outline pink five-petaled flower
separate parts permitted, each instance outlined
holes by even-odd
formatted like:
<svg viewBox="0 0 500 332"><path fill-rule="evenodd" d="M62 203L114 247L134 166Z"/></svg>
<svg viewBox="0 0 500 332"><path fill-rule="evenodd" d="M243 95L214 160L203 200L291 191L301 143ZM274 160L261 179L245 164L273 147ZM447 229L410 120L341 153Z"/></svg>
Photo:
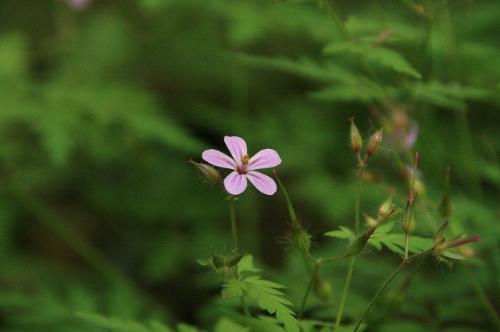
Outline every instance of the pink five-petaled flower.
<svg viewBox="0 0 500 332"><path fill-rule="evenodd" d="M235 136L225 136L224 141L231 154L232 158L225 154L217 150L212 149L206 150L202 153L202 158L207 162L215 166L233 170L224 180L224 185L228 193L232 195L238 195L245 191L247 184L247 179L261 192L267 195L272 195L277 191L277 186L272 178L262 173L256 171L256 170L278 166L281 162L281 158L275 150L271 149L263 149L251 157L247 153L247 147L246 143L242 138Z"/></svg>

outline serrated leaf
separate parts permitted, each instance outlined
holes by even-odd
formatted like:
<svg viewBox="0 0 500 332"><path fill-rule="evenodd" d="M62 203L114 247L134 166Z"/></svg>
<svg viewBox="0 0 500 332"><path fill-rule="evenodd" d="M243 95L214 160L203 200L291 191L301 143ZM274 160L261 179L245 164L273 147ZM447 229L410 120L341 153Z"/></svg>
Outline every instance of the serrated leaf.
<svg viewBox="0 0 500 332"><path fill-rule="evenodd" d="M332 43L325 48L325 52L330 54L341 53L350 53L362 57L372 64L391 69L397 72L399 72L418 79L421 79L421 74L400 54L393 50L378 46L373 46L365 44L347 43Z"/></svg>
<svg viewBox="0 0 500 332"><path fill-rule="evenodd" d="M93 313L88 313L78 312L74 314L79 318L95 326L108 329L112 331L129 332L151 332L148 328L141 324L132 320L125 320L117 318L111 317L106 317L99 314Z"/></svg>
<svg viewBox="0 0 500 332"><path fill-rule="evenodd" d="M256 301L257 305L262 309L275 316L278 321L284 324L286 331L293 332L299 332L299 326L294 313L290 308L293 304L286 298L281 290L284 286L268 280L261 279L260 276L254 275L243 278L240 280L233 279L227 282L223 285L222 296L226 298L238 297L245 296Z"/></svg>
<svg viewBox="0 0 500 332"><path fill-rule="evenodd" d="M246 255L242 257L238 264L238 269L239 273L252 272L259 272L260 270L254 266L253 260L253 256L251 255Z"/></svg>
<svg viewBox="0 0 500 332"><path fill-rule="evenodd" d="M330 231L324 234L327 236L336 238L347 239L351 240L355 238L355 236L353 232L349 228L342 226L340 226L339 229L340 230Z"/></svg>
<svg viewBox="0 0 500 332"><path fill-rule="evenodd" d="M247 332L250 330L249 329L245 327L226 318L221 318L223 319L219 320L214 330L214 332Z"/></svg>
<svg viewBox="0 0 500 332"><path fill-rule="evenodd" d="M177 325L177 328L178 332L198 332L201 330L199 330L195 327L187 324L181 323Z"/></svg>
<svg viewBox="0 0 500 332"><path fill-rule="evenodd" d="M239 280L234 279L227 282L223 285L223 288L221 293L223 298L240 297L247 291L247 285L248 284L241 280Z"/></svg>
<svg viewBox="0 0 500 332"><path fill-rule="evenodd" d="M445 250L441 252L440 255L441 256L454 260L466 260L468 259L464 256L460 254L453 252L449 250Z"/></svg>

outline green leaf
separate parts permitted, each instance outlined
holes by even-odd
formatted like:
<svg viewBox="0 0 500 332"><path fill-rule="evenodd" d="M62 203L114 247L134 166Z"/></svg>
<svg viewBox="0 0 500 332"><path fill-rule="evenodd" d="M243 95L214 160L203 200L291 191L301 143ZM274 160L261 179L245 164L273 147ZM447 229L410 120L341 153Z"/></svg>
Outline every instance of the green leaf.
<svg viewBox="0 0 500 332"><path fill-rule="evenodd" d="M238 264L238 269L239 273L243 273L247 272L250 273L254 272L258 272L261 270L254 266L253 260L253 256L251 255L244 255L246 256L242 257Z"/></svg>
<svg viewBox="0 0 500 332"><path fill-rule="evenodd" d="M340 228L339 230L331 231L330 231L324 234L327 236L337 238L352 240L356 237L355 236L352 230L346 227L342 226L338 227Z"/></svg>
<svg viewBox="0 0 500 332"><path fill-rule="evenodd" d="M177 327L178 332L197 332L201 331L192 326L187 324L181 323L182 324L178 324Z"/></svg>
<svg viewBox="0 0 500 332"><path fill-rule="evenodd" d="M214 332L247 332L250 330L249 329L245 327L226 318L221 318L223 319L219 320L215 328Z"/></svg>
<svg viewBox="0 0 500 332"><path fill-rule="evenodd" d="M368 242L369 244L373 246L379 250L381 250L383 246L387 247L390 250L400 255L404 254L404 233L390 233L395 223L387 223L379 226ZM424 251L430 249L434 244L434 238L426 238L419 236L414 235L410 235L409 244L409 252L416 253Z"/></svg>
<svg viewBox="0 0 500 332"><path fill-rule="evenodd" d="M390 49L382 47L372 46L364 44L346 43L332 43L326 47L325 51L330 54L342 53L353 54L365 59L372 64L391 69L397 72L399 72L418 79L421 79L421 74L400 54Z"/></svg>
<svg viewBox="0 0 500 332"><path fill-rule="evenodd" d="M97 327L103 328L107 329L111 331L124 332L172 332L172 330L168 327L162 323L156 320L150 322L149 326L132 320L127 320L121 319L114 317L106 317L96 313L92 313L76 312L75 316ZM188 330L184 330L185 332L189 332ZM198 330L193 330L196 332Z"/></svg>
<svg viewBox="0 0 500 332"><path fill-rule="evenodd" d="M269 313L275 315L277 320L284 324L286 330L290 332L298 332L299 328L298 323L295 317L295 313L290 308L293 304L286 298L281 290L285 287L272 281L262 279L257 275L251 275L240 279L232 279L226 282L223 286L222 292L222 297L229 298L245 296L256 301L258 306ZM240 273L254 273L259 271L254 266L252 256L247 255L242 258L238 266Z"/></svg>

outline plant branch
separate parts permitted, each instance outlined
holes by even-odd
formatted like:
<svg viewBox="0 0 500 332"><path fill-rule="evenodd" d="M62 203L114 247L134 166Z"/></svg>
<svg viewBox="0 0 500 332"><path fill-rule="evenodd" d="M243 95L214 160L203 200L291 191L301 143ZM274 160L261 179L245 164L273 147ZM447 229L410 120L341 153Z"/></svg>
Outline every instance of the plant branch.
<svg viewBox="0 0 500 332"><path fill-rule="evenodd" d="M229 204L229 211L231 226L231 230L233 243L233 247L236 251L237 253L239 250L239 246L238 233L236 217L236 208L235 199L232 195L228 198Z"/></svg>

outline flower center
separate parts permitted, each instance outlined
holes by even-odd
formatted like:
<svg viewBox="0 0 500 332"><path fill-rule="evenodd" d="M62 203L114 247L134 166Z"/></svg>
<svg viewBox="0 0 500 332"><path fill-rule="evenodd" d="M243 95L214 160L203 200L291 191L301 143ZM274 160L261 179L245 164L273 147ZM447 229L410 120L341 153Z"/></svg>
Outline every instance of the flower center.
<svg viewBox="0 0 500 332"><path fill-rule="evenodd" d="M246 174L247 170L247 168L249 161L250 158L248 154L246 154L242 156L240 160L242 164L239 166L237 170L239 174Z"/></svg>
<svg viewBox="0 0 500 332"><path fill-rule="evenodd" d="M242 156L241 159L242 164L246 166L248 163L250 158L248 154L246 154Z"/></svg>

